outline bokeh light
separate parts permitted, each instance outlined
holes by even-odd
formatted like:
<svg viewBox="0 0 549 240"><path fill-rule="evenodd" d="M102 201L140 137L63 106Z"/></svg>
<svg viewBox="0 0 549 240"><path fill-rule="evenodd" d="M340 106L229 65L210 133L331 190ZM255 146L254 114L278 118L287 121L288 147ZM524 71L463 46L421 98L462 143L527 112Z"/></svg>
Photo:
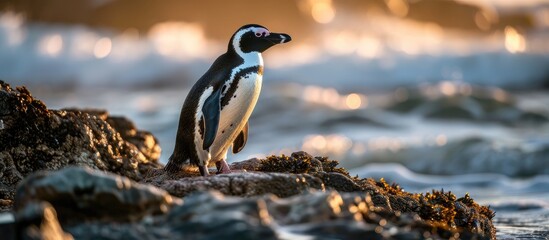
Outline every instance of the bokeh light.
<svg viewBox="0 0 549 240"><path fill-rule="evenodd" d="M319 23L323 24L330 23L335 17L335 13L336 15L335 9L331 0L312 0L311 2L310 0L311 8L311 15L314 20Z"/></svg>
<svg viewBox="0 0 549 240"><path fill-rule="evenodd" d="M517 53L524 52L526 49L526 42L524 36L519 33L516 29L510 26L507 26L504 31L505 37L505 46L507 50L511 53Z"/></svg>
<svg viewBox="0 0 549 240"><path fill-rule="evenodd" d="M63 48L63 39L61 35L59 34L55 34L53 35L45 36L40 42L39 48L42 53L49 56L54 57L58 56L61 52Z"/></svg>
<svg viewBox="0 0 549 240"><path fill-rule="evenodd" d="M347 96L345 101L348 108L351 109L357 109L361 107L362 103L361 97L357 94L356 93L352 93Z"/></svg>
<svg viewBox="0 0 549 240"><path fill-rule="evenodd" d="M198 24L179 22L161 22L163 23L158 23L151 27L148 34L149 38L151 38L158 52L163 55L184 58L195 57L199 56L205 51L204 49L207 44L207 41L204 35L203 27Z"/></svg>
<svg viewBox="0 0 549 240"><path fill-rule="evenodd" d="M99 59L107 57L111 52L112 48L112 42L110 38L105 37L100 39L99 39L95 45L94 49L94 53L95 57Z"/></svg>

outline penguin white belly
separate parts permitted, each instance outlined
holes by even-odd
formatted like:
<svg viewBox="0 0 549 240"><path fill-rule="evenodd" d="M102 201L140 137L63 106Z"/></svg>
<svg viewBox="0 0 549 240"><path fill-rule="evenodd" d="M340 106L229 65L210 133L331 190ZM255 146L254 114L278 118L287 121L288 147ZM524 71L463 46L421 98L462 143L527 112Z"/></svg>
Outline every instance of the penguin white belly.
<svg viewBox="0 0 549 240"><path fill-rule="evenodd" d="M225 159L229 147L235 140L244 127L252 113L259 97L262 83L262 75L255 73L250 73L241 78L238 83L238 87L227 105L223 107L221 112L217 134L213 144L210 149L211 160L218 161Z"/></svg>

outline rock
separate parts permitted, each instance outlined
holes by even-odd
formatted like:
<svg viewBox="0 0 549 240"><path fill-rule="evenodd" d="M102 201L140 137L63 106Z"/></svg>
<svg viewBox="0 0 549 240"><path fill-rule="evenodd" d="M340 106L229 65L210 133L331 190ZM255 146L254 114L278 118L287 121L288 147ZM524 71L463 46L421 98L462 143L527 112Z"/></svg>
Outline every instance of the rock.
<svg viewBox="0 0 549 240"><path fill-rule="evenodd" d="M176 180L167 180L159 182L152 182L152 184L167 191L174 196L183 197L197 191L216 190L227 195L248 197L261 195L269 193L274 194L280 197L287 197L303 193L313 189L323 190L324 186L321 180L312 176L305 174L291 174L273 173L251 172L226 174L204 177L198 177L184 178Z"/></svg>
<svg viewBox="0 0 549 240"><path fill-rule="evenodd" d="M345 169L336 167L339 163L338 161L330 160L325 157L314 157L307 153L303 151L298 151L300 152L295 152L288 156L283 155L279 156L270 156L265 159L260 161L260 164L258 168L259 171L270 172L304 173L331 172L336 172L341 173L345 175L349 174Z"/></svg>
<svg viewBox="0 0 549 240"><path fill-rule="evenodd" d="M59 209L61 227L77 239L214 239L218 238L239 239L272 239L301 237L347 239L361 237L372 239L383 239L390 238L413 239L428 235L433 238L449 238L458 235L462 238L490 239L495 237L495 230L490 220L494 213L487 208L479 206L467 195L457 200L453 194L435 191L424 195L406 193L394 185L389 185L382 181L364 180L375 191L339 193L335 191L321 191L297 193L285 198L279 198L271 194L243 198L226 196L220 192L211 190L192 193L186 196L184 202L167 200L169 195L159 189L133 182L129 179L90 169L68 168L54 173L39 173L24 181L18 191L17 205L18 213L35 211L37 202L50 201L55 209ZM391 207L379 206L372 196L385 196ZM67 181L76 176L87 179L85 186ZM29 221L17 216L16 221L17 226L27 226ZM55 193L62 189L68 189L69 194ZM94 192L84 193L81 189L94 189ZM135 201L123 196L137 196ZM162 205L168 205L163 211L158 211ZM401 204L410 200L414 204ZM91 214L82 217L82 213Z"/></svg>
<svg viewBox="0 0 549 240"><path fill-rule="evenodd" d="M148 216L166 213L173 206L180 203L180 199L175 198L160 189L147 185L138 184L125 177L95 171L89 168L67 167L51 175L47 172L40 172L26 178L21 184L17 191L15 209L21 209L29 203L36 201L47 201L58 211L61 222L73 223L88 220L132 221L136 221Z"/></svg>
<svg viewBox="0 0 549 240"><path fill-rule="evenodd" d="M161 150L157 140L150 132L146 131L137 130L137 129L133 122L124 117L110 116L103 120L107 121L110 125L118 131L123 139L131 143L137 147L144 156L148 159L153 159L157 160L160 158Z"/></svg>
<svg viewBox="0 0 549 240"><path fill-rule="evenodd" d="M275 231L273 227L273 220L269 215L266 203L262 198L228 198L218 192L212 191L193 195L187 198L184 204L174 209L166 217L166 222L176 222L175 226L188 236L193 239L217 239L221 238L228 239L277 239Z"/></svg>
<svg viewBox="0 0 549 240"><path fill-rule="evenodd" d="M63 231L57 219L56 212L54 208L47 202L32 202L27 204L24 208L17 212L16 216L17 228L16 227L17 235L12 238L4 235L7 239L42 239L51 240L55 239L64 240L72 240L73 238L71 235Z"/></svg>
<svg viewBox="0 0 549 240"><path fill-rule="evenodd" d="M336 191L353 193L355 197L368 197L371 206L386 217L401 214L408 214L407 219L413 219L416 215L421 221L414 221L430 232L435 226L440 227L435 234L439 236L449 237L456 233L456 229L464 229L475 230L477 234L490 237L495 236L495 230L491 222L494 213L488 208L476 205L463 205L453 194L442 191L435 191L425 194L414 194L406 193L396 184L391 185L382 180L352 178L345 169L337 167L338 162L330 159L319 157L314 157L304 152L297 152L287 156L271 156L264 159L252 159L232 165L233 170L237 167L252 172L227 174L204 177L195 177L187 172L177 176L168 176L161 174L145 180L161 188L176 196L186 198L196 192L212 190L219 191L225 195L245 197L261 196L268 193L273 194L278 197L301 197L311 191L322 192ZM319 218L323 211L318 211L322 206L314 203L313 199L301 200L311 202L311 210L296 210L299 217L307 219ZM368 229L369 233L380 238L384 236L377 233L371 229L361 227L357 224L352 230L336 224L333 231L353 231L363 233ZM310 232L303 229L295 231L300 234L309 234L320 229L318 225L312 224ZM474 221L466 221L460 220L463 216L473 217ZM423 236L420 231L407 236ZM290 213L290 209L280 210L286 215ZM292 206L302 204L295 201ZM474 211L482 214L473 215ZM428 224L427 220L435 222Z"/></svg>
<svg viewBox="0 0 549 240"><path fill-rule="evenodd" d="M160 167L158 161L159 149L156 139L149 133L136 130L134 126L129 121L122 118L110 117L106 111L54 110L48 109L40 100L34 99L28 90L24 86L13 89L7 84L0 80L0 199L7 201L12 200L15 187L23 178L36 171L60 169L70 165L80 165L115 173L137 180L141 179L145 173L151 169ZM118 127L123 134L119 134Z"/></svg>

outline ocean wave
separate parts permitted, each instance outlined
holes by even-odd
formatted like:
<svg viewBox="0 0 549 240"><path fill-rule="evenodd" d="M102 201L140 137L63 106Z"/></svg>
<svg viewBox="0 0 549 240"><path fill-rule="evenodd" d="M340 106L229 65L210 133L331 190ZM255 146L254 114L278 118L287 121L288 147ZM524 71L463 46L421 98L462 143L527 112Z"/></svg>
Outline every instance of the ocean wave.
<svg viewBox="0 0 549 240"><path fill-rule="evenodd" d="M487 173L481 174L467 174L448 176L421 174L412 171L403 165L394 163L388 163L384 164L371 164L350 170L351 175L378 179L383 177L386 181L397 183L407 191L418 192L430 191L432 189L443 189L450 190L459 196L468 193L474 198L478 198L491 203L501 210L515 208L527 209L540 208L549 208L549 175L539 175L534 177L521 179L511 178L502 174ZM521 199L521 196L531 196L528 198L525 197Z"/></svg>
<svg viewBox="0 0 549 240"><path fill-rule="evenodd" d="M549 143L543 140L528 142L508 142L472 137L451 142L442 146L430 146L407 148L401 149L397 151L380 151L369 154L365 154L360 161L364 164L386 162L400 163L413 171L421 173L443 175L453 175L473 173L496 173L514 177L527 177L545 174L549 174L549 162L546 161L549 156Z"/></svg>
<svg viewBox="0 0 549 240"><path fill-rule="evenodd" d="M414 32L426 38L412 38L403 43L399 35L388 34L386 29L370 26L358 31L353 24L347 29L338 24L324 26L317 34L319 39L326 39L316 44L296 41L286 49L282 49L266 54L267 78L283 81L334 87L343 90L362 88L389 88L405 85L415 85L419 82L433 82L454 80L477 84L514 88L534 88L547 84L549 56L541 51L525 49L518 52L510 52L502 43L507 36L497 35L499 40L464 34L459 42L449 41L456 38L453 33L442 35L424 31L424 26L398 22L394 19L381 18L375 20L379 23L397 25L409 32ZM25 23L23 17L12 13L0 13L0 66L3 70L0 74L0 78L21 84L46 86L50 85L82 87L117 87L189 85L205 71L213 59L224 51L225 44L207 37L199 25L182 22L159 23L144 36L132 31L118 32L81 26L72 26ZM546 38L543 34L533 34L526 36L532 42L539 42ZM363 53L372 47L376 47L375 55ZM409 47L417 49L410 53ZM342 52L341 46L348 47ZM435 38L431 44L425 44ZM335 37L334 41L326 40Z"/></svg>

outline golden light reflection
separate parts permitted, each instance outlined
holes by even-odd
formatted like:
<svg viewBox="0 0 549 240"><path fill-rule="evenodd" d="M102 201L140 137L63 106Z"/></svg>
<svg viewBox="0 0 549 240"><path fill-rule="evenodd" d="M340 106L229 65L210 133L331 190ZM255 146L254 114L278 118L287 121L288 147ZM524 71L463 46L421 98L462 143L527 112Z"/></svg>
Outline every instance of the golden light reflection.
<svg viewBox="0 0 549 240"><path fill-rule="evenodd" d="M362 100L360 96L358 94L354 93L347 95L346 100L345 102L348 108L353 110L356 109L360 108L362 104Z"/></svg>
<svg viewBox="0 0 549 240"><path fill-rule="evenodd" d="M105 37L100 39L96 42L94 49L94 56L99 59L107 57L111 52L112 48L112 42L110 38Z"/></svg>
<svg viewBox="0 0 549 240"><path fill-rule="evenodd" d="M329 196L328 201L328 202L330 206L332 209L333 213L337 215L341 213L341 207L343 204L344 203L342 198L341 195L340 195L336 193L333 193Z"/></svg>
<svg viewBox="0 0 549 240"><path fill-rule="evenodd" d="M353 31L345 30L341 30L343 31L329 33L328 35L333 37L326 38L326 45L328 50L332 53L337 55L341 55L350 54L357 50L359 40L357 35Z"/></svg>
<svg viewBox="0 0 549 240"><path fill-rule="evenodd" d="M58 56L61 52L63 48L63 39L61 35L59 34L53 34L55 35L50 35L45 37L40 41L39 46L39 51L43 53L52 57L54 57Z"/></svg>
<svg viewBox="0 0 549 240"><path fill-rule="evenodd" d="M343 135L335 134L325 136L323 135L310 135L306 137L303 142L302 149L306 151L325 154L329 153L332 154L345 154L353 146L352 140Z"/></svg>
<svg viewBox="0 0 549 240"><path fill-rule="evenodd" d="M437 136L435 141L438 146L442 146L446 145L447 141L447 137L445 135L441 134Z"/></svg>
<svg viewBox="0 0 549 240"><path fill-rule="evenodd" d="M311 6L311 15L314 20L319 23L323 24L330 23L335 17L335 13L336 15L335 9L331 0L312 0L314 1L309 1Z"/></svg>
<svg viewBox="0 0 549 240"><path fill-rule="evenodd" d="M22 27L24 20L24 15L22 14L9 11L0 14L0 28L4 28L7 33L7 44L11 46L16 46L22 43L25 37L25 33Z"/></svg>
<svg viewBox="0 0 549 240"><path fill-rule="evenodd" d="M445 81L441 83L440 83L439 87L442 94L446 95L447 96L452 96L456 94L457 92L457 88L455 84L451 82Z"/></svg>
<svg viewBox="0 0 549 240"><path fill-rule="evenodd" d="M337 102L340 96L336 89L331 88L327 88L322 91L322 99L324 103L328 103L328 104Z"/></svg>
<svg viewBox="0 0 549 240"><path fill-rule="evenodd" d="M307 102L324 105L340 110L354 110L368 107L368 97L365 95L356 93L352 93L347 95L343 95L339 93L336 89L332 88L324 88L316 86L306 86L303 90L302 98Z"/></svg>
<svg viewBox="0 0 549 240"><path fill-rule="evenodd" d="M304 44L300 44L298 45L293 45L290 47L271 52L265 57L268 58L269 66L275 68L297 65L309 63L319 59L320 52L316 46ZM293 56L290 58L287 56Z"/></svg>
<svg viewBox="0 0 549 240"><path fill-rule="evenodd" d="M501 102L505 102L509 101L509 96L504 90L497 88L496 88L492 90L492 95L494 99Z"/></svg>
<svg viewBox="0 0 549 240"><path fill-rule="evenodd" d="M322 90L321 88L314 86L306 86L303 92L303 97L305 101L316 103L321 102L321 97L320 97Z"/></svg>
<svg viewBox="0 0 549 240"><path fill-rule="evenodd" d="M182 22L161 22L163 23L158 23L151 27L148 35L153 42L158 52L163 55L179 57L198 56L205 52L206 39L202 25Z"/></svg>
<svg viewBox="0 0 549 240"><path fill-rule="evenodd" d="M377 38L370 36L362 36L359 42L359 45L357 50L357 54L362 57L367 58L373 58L377 57L382 54L381 53L381 43Z"/></svg>
<svg viewBox="0 0 549 240"><path fill-rule="evenodd" d="M374 138L369 140L368 143L368 149L374 150L384 150L397 151L404 147L403 143L398 139L387 137L381 136L383 137Z"/></svg>
<svg viewBox="0 0 549 240"><path fill-rule="evenodd" d="M93 53L98 37L92 32L87 31L81 34L76 35L71 46L71 54L79 58L85 58L90 56L94 54Z"/></svg>
<svg viewBox="0 0 549 240"><path fill-rule="evenodd" d="M505 39L505 46L507 50L511 53L515 53L524 52L526 49L526 42L524 36L519 33L516 29L510 26L507 26L504 31Z"/></svg>
<svg viewBox="0 0 549 240"><path fill-rule="evenodd" d="M326 140L323 135L319 135L312 137L310 140L311 146L316 149L324 149L326 146Z"/></svg>
<svg viewBox="0 0 549 240"><path fill-rule="evenodd" d="M399 46L398 46L400 50L409 55L416 55L420 53L420 45L414 42L410 41L400 41Z"/></svg>
<svg viewBox="0 0 549 240"><path fill-rule="evenodd" d="M257 203L259 211L259 215L260 219L263 224L270 224L272 220L268 211L266 203L264 200L258 200Z"/></svg>
<svg viewBox="0 0 549 240"><path fill-rule="evenodd" d="M409 9L408 3L404 0L385 0L385 2L387 6L391 13L399 17L406 17L408 13Z"/></svg>

